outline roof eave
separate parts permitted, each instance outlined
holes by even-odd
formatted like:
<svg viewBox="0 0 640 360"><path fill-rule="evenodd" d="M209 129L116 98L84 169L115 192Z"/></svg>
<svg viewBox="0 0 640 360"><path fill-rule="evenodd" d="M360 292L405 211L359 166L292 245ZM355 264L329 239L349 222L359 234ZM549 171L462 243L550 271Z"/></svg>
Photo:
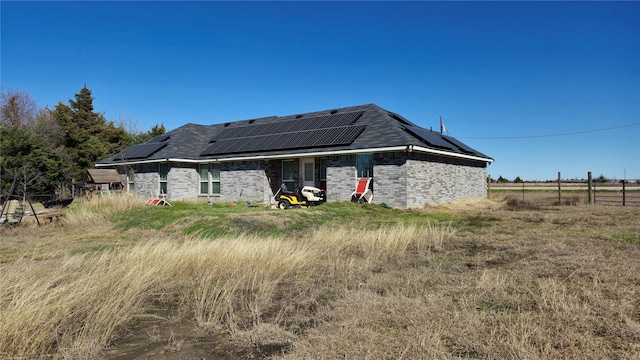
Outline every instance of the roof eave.
<svg viewBox="0 0 640 360"><path fill-rule="evenodd" d="M359 154L377 152L408 151L410 146L391 146L393 147L370 148L343 150L315 151L307 152L301 152L284 154L262 155L239 156L227 158L190 159L169 158L169 161L193 163L222 162L231 161L267 160L276 159L284 159L294 157L312 157L327 156L340 155Z"/></svg>
<svg viewBox="0 0 640 360"><path fill-rule="evenodd" d="M95 166L96 168L103 167L123 166L134 165L143 164L156 163L160 163L170 161L170 159L166 159L162 158L164 159L141 160L137 161L125 161L121 162L105 163L96 163Z"/></svg>
<svg viewBox="0 0 640 360"><path fill-rule="evenodd" d="M463 154L455 153L434 149L424 147L420 146L411 145L411 150L421 152L432 154L445 156L465 159L485 162L492 163L495 159Z"/></svg>
<svg viewBox="0 0 640 360"><path fill-rule="evenodd" d="M413 151L442 156L492 163L494 159L490 158L450 152L413 145L405 145L401 146L397 146L373 148L354 149L321 151L301 152L284 154L239 156L226 158L188 159L184 158L176 158L129 161L113 163L99 163L94 165L97 167L102 167L123 166L154 163L171 162L194 163L224 162L231 161L238 161L261 160L282 159L294 157L312 157L342 155L362 154L378 152L394 152L405 151L409 152Z"/></svg>

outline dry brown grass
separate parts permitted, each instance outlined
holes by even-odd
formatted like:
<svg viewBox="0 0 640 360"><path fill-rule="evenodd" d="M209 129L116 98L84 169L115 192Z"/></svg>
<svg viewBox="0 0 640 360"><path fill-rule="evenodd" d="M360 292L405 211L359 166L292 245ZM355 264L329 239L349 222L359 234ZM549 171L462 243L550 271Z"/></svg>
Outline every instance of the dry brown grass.
<svg viewBox="0 0 640 360"><path fill-rule="evenodd" d="M457 220L409 225L324 227L301 238L241 236L210 240L166 235L149 230L118 233L104 222L115 210L98 208L82 210L102 214L89 216L69 214L66 226L4 230L2 249L15 249L0 266L0 356L18 358L228 358L336 359L341 358L387 359L479 358L484 359L634 359L640 352L640 238L639 209L628 208L552 205L540 201L533 206L515 207L507 197L492 201L464 202L422 211L454 215ZM78 251L94 227L106 237L83 245L95 251ZM135 242L119 242L118 237L136 238ZM38 247L23 256L29 246Z"/></svg>
<svg viewBox="0 0 640 360"><path fill-rule="evenodd" d="M97 196L90 199L75 201L74 206L66 210L66 214L63 224L76 227L89 226L106 222L117 214L131 210L148 206L137 197L131 194L126 193L122 193L117 195L101 197Z"/></svg>

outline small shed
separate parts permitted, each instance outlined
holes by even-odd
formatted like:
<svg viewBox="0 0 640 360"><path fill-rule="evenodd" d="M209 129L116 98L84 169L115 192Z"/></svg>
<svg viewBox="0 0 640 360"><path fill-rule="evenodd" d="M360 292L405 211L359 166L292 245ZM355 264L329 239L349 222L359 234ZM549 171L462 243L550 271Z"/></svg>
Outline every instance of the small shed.
<svg viewBox="0 0 640 360"><path fill-rule="evenodd" d="M88 169L85 177L84 186L85 194L90 195L100 193L105 193L113 191L119 191L123 190L123 185L121 175L114 169Z"/></svg>

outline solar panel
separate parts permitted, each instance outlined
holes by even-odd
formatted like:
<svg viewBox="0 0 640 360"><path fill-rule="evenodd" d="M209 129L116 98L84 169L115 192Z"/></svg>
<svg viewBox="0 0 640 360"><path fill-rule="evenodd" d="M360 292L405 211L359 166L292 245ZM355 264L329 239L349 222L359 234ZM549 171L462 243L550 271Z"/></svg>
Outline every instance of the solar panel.
<svg viewBox="0 0 640 360"><path fill-rule="evenodd" d="M464 152L470 154L485 156L483 154L470 147L456 139L455 138L444 135L443 134L443 137L446 141L450 142L459 148Z"/></svg>
<svg viewBox="0 0 640 360"><path fill-rule="evenodd" d="M144 144L134 145L130 147L125 150L122 156L125 159L137 159L146 158L168 145L168 142L149 142Z"/></svg>
<svg viewBox="0 0 640 360"><path fill-rule="evenodd" d="M321 129L305 130L283 134L272 134L243 138L234 138L217 140L201 153L202 156L246 152L267 151L300 148L307 148L350 144L364 131L365 126L352 125L325 129Z"/></svg>
<svg viewBox="0 0 640 360"><path fill-rule="evenodd" d="M149 142L163 142L169 139L170 137L170 135L163 134L155 137L148 141Z"/></svg>
<svg viewBox="0 0 640 360"><path fill-rule="evenodd" d="M402 123L403 124L412 126L410 122L399 115L391 112L388 112L386 113L394 119Z"/></svg>
<svg viewBox="0 0 640 360"><path fill-rule="evenodd" d="M421 140L431 146L456 151L459 149L451 143L445 140L441 134L422 128L414 126L404 126L408 131Z"/></svg>
<svg viewBox="0 0 640 360"><path fill-rule="evenodd" d="M289 133L309 130L322 129L353 125L362 115L364 111L352 112L319 116L308 118L303 118L292 120L273 122L266 124L259 124L228 128L213 137L208 141L211 142L225 139L238 138L245 138L255 136L263 136L275 134L285 134Z"/></svg>

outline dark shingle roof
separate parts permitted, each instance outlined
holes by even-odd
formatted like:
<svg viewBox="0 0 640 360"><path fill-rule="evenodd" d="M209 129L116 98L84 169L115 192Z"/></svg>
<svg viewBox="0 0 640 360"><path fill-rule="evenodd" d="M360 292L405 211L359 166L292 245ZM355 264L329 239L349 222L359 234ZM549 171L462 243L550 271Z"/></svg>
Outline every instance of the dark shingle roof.
<svg viewBox="0 0 640 360"><path fill-rule="evenodd" d="M442 154L448 154L452 156L473 157L480 161L493 161L489 157L469 147L456 139L417 126L400 115L390 112L374 104L363 105L280 117L276 116L211 125L187 124L157 137L143 144L136 145L99 162L99 166L115 165L122 162L129 163L175 159L190 161L204 161L209 159L222 160L234 158L248 158L330 152L334 153L372 149L415 146Z"/></svg>

